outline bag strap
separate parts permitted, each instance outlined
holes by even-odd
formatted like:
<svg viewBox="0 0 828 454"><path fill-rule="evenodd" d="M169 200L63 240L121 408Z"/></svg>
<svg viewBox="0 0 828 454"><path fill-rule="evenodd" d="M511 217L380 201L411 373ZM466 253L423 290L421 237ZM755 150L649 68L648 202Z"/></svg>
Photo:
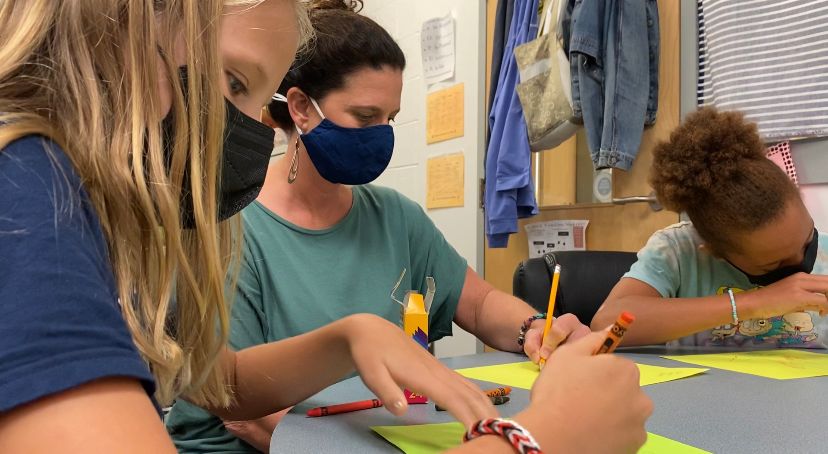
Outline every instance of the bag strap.
<svg viewBox="0 0 828 454"><path fill-rule="evenodd" d="M543 17L538 29L538 38L556 30L559 19L560 4L561 0L545 0Z"/></svg>

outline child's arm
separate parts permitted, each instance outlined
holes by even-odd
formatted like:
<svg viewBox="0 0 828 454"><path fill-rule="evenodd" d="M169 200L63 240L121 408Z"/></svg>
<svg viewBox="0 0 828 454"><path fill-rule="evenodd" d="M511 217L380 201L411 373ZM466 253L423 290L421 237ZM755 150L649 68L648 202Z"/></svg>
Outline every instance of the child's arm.
<svg viewBox="0 0 828 454"><path fill-rule="evenodd" d="M174 454L176 450L165 429L162 421L147 395L146 391L136 379L124 378L105 378L33 401L25 405L0 413L0 452L78 452L161 453Z"/></svg>
<svg viewBox="0 0 828 454"><path fill-rule="evenodd" d="M465 424L497 414L491 402L480 389L446 367L403 333L399 327L377 316L359 313L316 330L281 341L248 348L235 353L226 349L221 363L228 374L228 381L235 391L236 403L229 408L206 408L212 413L225 420L245 420L254 419L288 407L302 401L344 377L356 369L365 383L383 402L388 410L397 415L403 414L408 406L402 391L403 387L417 393L426 395Z"/></svg>
<svg viewBox="0 0 828 454"><path fill-rule="evenodd" d="M652 286L633 278L623 278L614 288L591 322L592 329L601 329L611 324L622 311L628 311L636 315L636 325L625 334L623 345L627 346L663 343L719 326L733 323L732 310L729 295L688 298L663 298ZM760 319L774 317L792 312L813 311L828 313L828 301L825 294L828 290L828 276L822 276L799 273L762 289L734 294L739 320Z"/></svg>
<svg viewBox="0 0 828 454"><path fill-rule="evenodd" d="M718 326L733 322L729 295L694 298L677 298L665 299L650 285L633 278L623 278L614 288L594 317L590 325L593 330L603 329L612 324L621 312L626 311L635 315L637 321L626 333L623 340L623 346L645 345L663 343Z"/></svg>

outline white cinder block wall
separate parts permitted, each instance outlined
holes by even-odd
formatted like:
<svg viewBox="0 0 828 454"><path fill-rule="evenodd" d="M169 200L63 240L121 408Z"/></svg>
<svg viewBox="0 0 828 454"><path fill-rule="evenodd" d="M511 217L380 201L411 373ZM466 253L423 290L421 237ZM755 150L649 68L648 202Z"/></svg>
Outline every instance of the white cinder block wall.
<svg viewBox="0 0 828 454"><path fill-rule="evenodd" d="M485 120L484 88L485 84L485 2L462 0L364 0L364 14L378 22L397 40L407 59L400 112L395 121L396 146L390 166L378 180L378 184L394 188L425 207L426 187L426 164L428 157L463 151L465 158L465 207L427 211L429 215L451 244L468 262L472 268L482 273L483 257L483 238L482 213L479 207L478 181L483 176ZM455 20L456 34L456 62L454 78L428 87L424 85L420 46L420 32L423 21L436 17L443 17L450 13ZM430 145L426 144L425 106L427 93L456 84L465 83L465 137ZM438 357L472 354L482 350L482 344L471 335L455 325L453 336L435 343L435 352Z"/></svg>

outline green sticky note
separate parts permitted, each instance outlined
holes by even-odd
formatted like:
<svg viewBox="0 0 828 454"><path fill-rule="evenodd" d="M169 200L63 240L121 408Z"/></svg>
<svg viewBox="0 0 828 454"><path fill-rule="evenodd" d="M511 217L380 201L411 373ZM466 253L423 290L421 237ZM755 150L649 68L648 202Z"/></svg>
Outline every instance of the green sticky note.
<svg viewBox="0 0 828 454"><path fill-rule="evenodd" d="M455 422L451 423L400 426L377 426L370 428L406 454L433 454L442 453L461 444L464 432L464 427L460 423ZM649 433L647 443L639 450L639 454L704 454L709 452L661 436Z"/></svg>
<svg viewBox="0 0 828 454"><path fill-rule="evenodd" d="M828 355L824 354L790 349L693 355L663 356L665 358L682 362L780 380L806 378L828 375Z"/></svg>
<svg viewBox="0 0 828 454"><path fill-rule="evenodd" d="M456 371L465 377L530 390L539 373L538 366L531 362L522 362L462 369ZM643 386L680 379L702 373L709 369L697 368L670 368L650 365L638 364L640 375L640 384Z"/></svg>
<svg viewBox="0 0 828 454"><path fill-rule="evenodd" d="M405 453L410 454L442 453L461 444L465 430L459 422L450 423L398 426L375 426L370 428Z"/></svg>

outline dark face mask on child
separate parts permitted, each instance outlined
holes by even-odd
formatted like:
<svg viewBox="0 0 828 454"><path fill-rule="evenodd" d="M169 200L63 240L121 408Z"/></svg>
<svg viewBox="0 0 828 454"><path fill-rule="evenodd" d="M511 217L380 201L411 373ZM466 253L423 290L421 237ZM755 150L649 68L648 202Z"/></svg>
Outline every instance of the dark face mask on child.
<svg viewBox="0 0 828 454"><path fill-rule="evenodd" d="M223 221L237 213L256 199L264 183L267 168L273 146L274 130L239 111L230 101L225 99L226 117L218 197L218 221ZM185 167L180 208L183 228L193 228L195 224L192 197L188 189L190 180L189 169ZM164 149L169 163L172 150L170 141L174 134L172 112L162 120L162 131L164 139ZM180 77L186 99L187 93L187 67L180 67Z"/></svg>
<svg viewBox="0 0 828 454"><path fill-rule="evenodd" d="M800 264L781 267L768 273L761 275L753 275L746 273L731 263L736 268L748 277L751 283L761 286L767 286L779 281L799 272L811 273L815 264L818 247L818 231L814 228L812 239L806 246L803 260Z"/></svg>

